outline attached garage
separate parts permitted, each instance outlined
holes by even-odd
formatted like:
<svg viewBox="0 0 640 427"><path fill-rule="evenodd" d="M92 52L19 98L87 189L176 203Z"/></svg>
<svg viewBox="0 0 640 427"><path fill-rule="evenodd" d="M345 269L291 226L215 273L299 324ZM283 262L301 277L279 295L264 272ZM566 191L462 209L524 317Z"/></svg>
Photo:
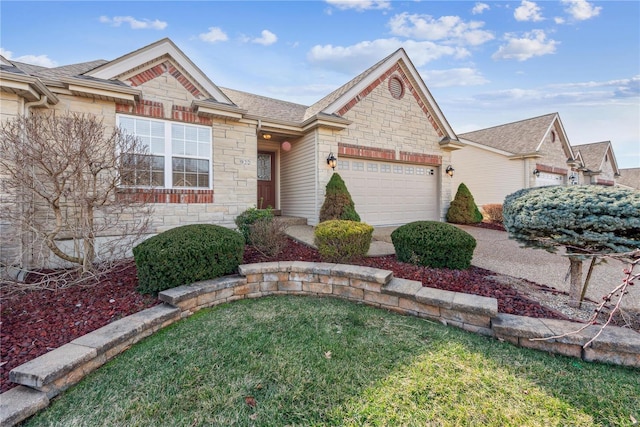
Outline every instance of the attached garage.
<svg viewBox="0 0 640 427"><path fill-rule="evenodd" d="M419 220L439 220L439 202L438 187L439 171L437 167L414 164L406 164L358 159L343 158L338 161L337 171L345 182L355 204L356 210L361 217L362 221L374 226L397 225Z"/></svg>
<svg viewBox="0 0 640 427"><path fill-rule="evenodd" d="M538 176L536 176L535 181L535 187L549 186L558 185L564 185L565 179L565 175L544 172L540 172Z"/></svg>

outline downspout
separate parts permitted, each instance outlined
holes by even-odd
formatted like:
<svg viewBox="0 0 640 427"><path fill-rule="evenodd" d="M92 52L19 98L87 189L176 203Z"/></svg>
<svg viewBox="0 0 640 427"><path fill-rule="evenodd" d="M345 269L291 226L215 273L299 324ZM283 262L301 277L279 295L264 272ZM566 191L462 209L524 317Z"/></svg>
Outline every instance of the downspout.
<svg viewBox="0 0 640 427"><path fill-rule="evenodd" d="M25 117L28 114L31 107L46 106L44 107L49 108L48 104L48 100L47 96L43 95L42 95L40 99L35 101L25 103L24 106L24 113Z"/></svg>
<svg viewBox="0 0 640 427"><path fill-rule="evenodd" d="M45 108L49 108L48 103L48 99L46 95L41 95L40 99L31 102L27 102L23 104L23 114L26 118L28 116L31 108L44 106ZM31 266L34 256L32 249L26 260L23 254L22 259L22 264L17 276L17 280L23 280L27 273L28 273L28 269L25 269L25 266ZM25 205L21 203L23 214L22 216L24 217ZM33 198L28 202L32 204L31 209L34 209L33 202L34 204ZM35 166L32 166L32 174L35 174ZM23 246L26 243L21 238ZM22 191L23 196L25 191ZM22 138L25 138L24 134Z"/></svg>

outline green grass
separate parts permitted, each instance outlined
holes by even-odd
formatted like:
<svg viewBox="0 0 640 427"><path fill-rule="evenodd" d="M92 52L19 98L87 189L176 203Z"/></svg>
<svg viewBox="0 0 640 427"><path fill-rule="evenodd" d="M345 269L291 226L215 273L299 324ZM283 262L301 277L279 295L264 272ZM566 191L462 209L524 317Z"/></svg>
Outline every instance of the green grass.
<svg viewBox="0 0 640 427"><path fill-rule="evenodd" d="M305 425L348 426L589 426L632 425L632 419L640 419L640 370L599 364L517 348L505 343L413 317L406 317L341 300L286 296L242 301L203 311L161 331L128 350L55 400L50 407L30 420L28 425L93 426Z"/></svg>

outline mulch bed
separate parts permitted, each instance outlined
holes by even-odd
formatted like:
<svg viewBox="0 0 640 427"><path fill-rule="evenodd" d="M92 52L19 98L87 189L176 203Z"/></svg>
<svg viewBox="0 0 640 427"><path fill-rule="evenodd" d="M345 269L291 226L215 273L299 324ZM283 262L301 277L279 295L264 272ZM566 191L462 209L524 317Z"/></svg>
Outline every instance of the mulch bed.
<svg viewBox="0 0 640 427"><path fill-rule="evenodd" d="M160 303L155 297L141 295L136 292L137 280L135 263L130 263L108 275L104 275L97 284L86 286L76 286L55 290L41 290L15 293L7 295L6 288L0 288L0 295L2 299L0 331L0 393L16 386L7 380L11 369L111 322ZM464 270L431 269L398 262L394 255L362 259L354 264L384 269L393 271L395 277L421 281L425 286L498 298L499 312L526 316L565 319L562 315L524 297L510 287L486 278L494 272L474 267ZM277 258L266 258L249 246L245 250L244 263L285 260L294 260L316 262L322 261L316 249L289 239L287 247Z"/></svg>

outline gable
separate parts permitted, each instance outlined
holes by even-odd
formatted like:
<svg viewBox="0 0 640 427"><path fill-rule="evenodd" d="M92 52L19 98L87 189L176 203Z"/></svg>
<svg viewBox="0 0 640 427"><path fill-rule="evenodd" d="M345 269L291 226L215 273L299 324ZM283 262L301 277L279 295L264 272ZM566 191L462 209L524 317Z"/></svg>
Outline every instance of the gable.
<svg viewBox="0 0 640 427"><path fill-rule="evenodd" d="M422 79L402 48L367 70L319 102L322 112L329 115L345 116L354 106L358 104L382 84L389 85L390 79L396 78L404 87L405 96L411 96L420 106L424 116L431 125L436 133L442 138L458 139L457 137L424 83ZM310 110L317 110L319 105L311 106Z"/></svg>
<svg viewBox="0 0 640 427"><path fill-rule="evenodd" d="M177 81L197 99L202 100L207 99L225 104L234 105L227 96L172 42L168 39L163 39L157 42L102 65L84 74L86 76L104 80L112 80L127 81L133 88L169 72Z"/></svg>
<svg viewBox="0 0 640 427"><path fill-rule="evenodd" d="M542 155L542 159L539 160L546 164L556 166L566 166L567 162L568 161L573 159L573 155L568 141L558 117L556 117L550 125L536 150L538 152Z"/></svg>

